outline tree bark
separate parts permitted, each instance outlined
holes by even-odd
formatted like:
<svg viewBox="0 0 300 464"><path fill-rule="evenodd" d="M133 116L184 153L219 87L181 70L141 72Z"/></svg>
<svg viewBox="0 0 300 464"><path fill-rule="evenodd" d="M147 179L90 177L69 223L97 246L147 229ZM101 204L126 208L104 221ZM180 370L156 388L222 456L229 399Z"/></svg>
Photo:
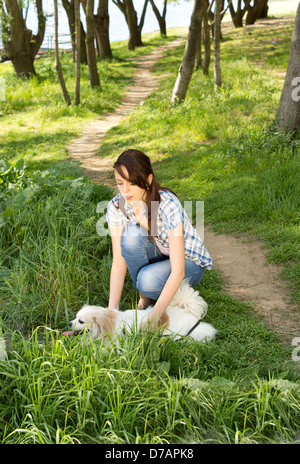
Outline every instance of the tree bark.
<svg viewBox="0 0 300 464"><path fill-rule="evenodd" d="M276 116L276 124L279 125L280 129L287 131L294 131L296 128L300 128L300 3L299 3L296 14L295 23L291 41L291 47L285 80Z"/></svg>
<svg viewBox="0 0 300 464"><path fill-rule="evenodd" d="M80 44L80 28L81 24L80 17L80 0L75 0L75 34L76 38L75 43L75 105L79 105L80 103L80 53L81 49Z"/></svg>
<svg viewBox="0 0 300 464"><path fill-rule="evenodd" d="M128 50L134 50L136 47L143 46L141 35L141 32L143 27L147 6L149 0L144 0L144 4L142 13L139 25L138 20L137 14L134 8L133 1L131 0L112 0L113 2L120 10L124 14L129 30Z"/></svg>
<svg viewBox="0 0 300 464"><path fill-rule="evenodd" d="M203 32L204 54L203 65L202 69L203 75L208 75L209 71L210 58L211 54L210 33L210 27L208 21L208 14L207 10L208 6L208 0L204 0L203 13Z"/></svg>
<svg viewBox="0 0 300 464"><path fill-rule="evenodd" d="M71 39L72 48L73 56L73 60L75 63L75 17L74 4L74 0L69 0L71 1L66 0L62 0L62 4L64 8L67 15L70 33Z"/></svg>
<svg viewBox="0 0 300 464"><path fill-rule="evenodd" d="M17 0L1 0L0 5L1 21L3 30L6 34L2 34L3 43L5 52L12 62L18 78L24 77L28 79L37 74L34 67L34 59L39 50L44 38L46 20L42 8L42 0L36 0L35 4L38 18L38 31L36 35L33 35L31 30L26 27L26 23L23 17L22 9Z"/></svg>
<svg viewBox="0 0 300 464"><path fill-rule="evenodd" d="M130 50L134 50L137 45L138 39L138 29L137 14L134 8L132 0L124 0L126 12L127 23L129 28L129 32L128 49Z"/></svg>
<svg viewBox="0 0 300 464"><path fill-rule="evenodd" d="M109 21L108 4L108 0L99 0L97 11L97 13L94 17L95 23L95 31L99 55L101 59L112 59L113 57L109 37Z"/></svg>
<svg viewBox="0 0 300 464"><path fill-rule="evenodd" d="M171 103L181 102L185 99L193 72L195 63L195 58L196 50L200 28L201 18L201 12L202 0L194 0L194 6L191 18L188 37L182 62L180 66L176 82L173 91L171 99Z"/></svg>
<svg viewBox="0 0 300 464"><path fill-rule="evenodd" d="M145 0L142 14L140 24L138 24L138 19L136 10L134 9L133 0L124 0L126 11L126 18L129 29L128 49L131 50L135 49L137 47L143 46L141 34L142 29L144 22L145 15L148 2L148 0Z"/></svg>
<svg viewBox="0 0 300 464"><path fill-rule="evenodd" d="M237 6L237 10L235 12L234 7L230 2L229 8L231 16L233 23L236 28L243 27L243 18L246 12L248 11L251 0L244 0L244 8L242 8L242 0L238 0Z"/></svg>
<svg viewBox="0 0 300 464"><path fill-rule="evenodd" d="M59 56L58 37L58 11L57 0L54 0L54 12L55 34L55 66L58 76L63 95L64 99L68 106L72 105L71 104L71 101L66 87L60 60Z"/></svg>
<svg viewBox="0 0 300 464"><path fill-rule="evenodd" d="M75 0L62 0L62 3L67 15L72 45L73 57L75 63L75 43L76 39L75 26ZM80 54L81 58L81 64L87 64L87 59L86 48L85 39L86 41L85 32L81 22L80 31L80 38L81 36L80 42L81 50Z"/></svg>
<svg viewBox="0 0 300 464"><path fill-rule="evenodd" d="M151 5L154 13L158 22L160 30L160 34L163 36L166 36L166 22L167 4L167 0L164 0L164 2L163 11L161 15L156 5L155 4L154 0L150 0Z"/></svg>
<svg viewBox="0 0 300 464"><path fill-rule="evenodd" d="M222 84L221 76L220 53L220 47L221 25L221 18L220 16L221 4L220 0L215 0L214 23L214 84L216 89L220 88Z"/></svg>
<svg viewBox="0 0 300 464"><path fill-rule="evenodd" d="M198 70L202 65L202 20L201 18L199 34L196 48L195 61L195 69ZM205 7L202 3L201 14L202 19L203 17L203 8L205 8Z"/></svg>
<svg viewBox="0 0 300 464"><path fill-rule="evenodd" d="M86 9L86 45L88 62L90 82L92 88L97 87L101 89L99 76L97 67L97 63L95 49L94 18L94 0L87 0Z"/></svg>
<svg viewBox="0 0 300 464"><path fill-rule="evenodd" d="M255 23L256 20L267 16L268 8L268 0L254 0L254 2L253 6L249 6L247 13L246 20L246 25L250 25Z"/></svg>

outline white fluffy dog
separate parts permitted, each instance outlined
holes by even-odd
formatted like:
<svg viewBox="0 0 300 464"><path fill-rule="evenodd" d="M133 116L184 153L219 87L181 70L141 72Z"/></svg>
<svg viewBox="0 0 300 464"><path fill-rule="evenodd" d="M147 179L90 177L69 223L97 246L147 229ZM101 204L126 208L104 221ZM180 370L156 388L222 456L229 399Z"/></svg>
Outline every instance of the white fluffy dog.
<svg viewBox="0 0 300 464"><path fill-rule="evenodd" d="M199 341L208 341L214 338L218 331L210 324L199 321L207 314L207 305L198 292L193 289L185 280L181 285L167 309L165 313L158 323L158 328L162 327L163 334L171 334L177 339L187 335L192 339ZM84 305L77 314L75 319L68 324L74 334L88 328L92 339L97 339L103 336L103 341L106 345L110 339L118 338L118 336L123 337L126 330L128 331L140 328L141 324L148 316L148 314L152 307L142 310L133 309L124 311L114 310L97 306ZM198 324L189 335L189 331L198 323Z"/></svg>

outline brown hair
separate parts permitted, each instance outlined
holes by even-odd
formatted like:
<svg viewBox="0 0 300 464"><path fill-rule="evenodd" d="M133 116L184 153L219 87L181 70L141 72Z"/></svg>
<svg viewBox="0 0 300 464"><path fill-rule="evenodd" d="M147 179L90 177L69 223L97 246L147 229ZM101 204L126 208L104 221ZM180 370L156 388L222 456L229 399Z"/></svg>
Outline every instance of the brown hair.
<svg viewBox="0 0 300 464"><path fill-rule="evenodd" d="M154 201L160 203L161 199L159 192L159 190L169 190L163 187L162 187L156 182L150 159L149 157L139 150L130 149L123 152L118 158L113 166L121 177L125 178L121 167L123 166L126 168L129 176L127 180L133 184L138 186L146 191L146 197L145 201L148 213L148 229L149 239L153 239L151 232L156 230L156 218L153 218L155 228L151 227L151 202ZM148 178L151 173L153 177L152 183L148 185ZM124 211L121 204L120 208ZM158 234L154 233L155 237Z"/></svg>

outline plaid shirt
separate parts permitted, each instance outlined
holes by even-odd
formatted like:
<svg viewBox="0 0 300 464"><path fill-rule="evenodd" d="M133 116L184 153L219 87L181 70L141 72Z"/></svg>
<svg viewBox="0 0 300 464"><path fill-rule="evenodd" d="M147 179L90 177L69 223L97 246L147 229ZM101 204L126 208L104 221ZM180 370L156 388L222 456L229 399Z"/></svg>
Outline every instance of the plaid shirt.
<svg viewBox="0 0 300 464"><path fill-rule="evenodd" d="M159 205L158 203L156 230L157 240L164 248L169 249L169 244L168 237L170 230L183 223L184 236L185 258L192 261L204 268L210 269L214 266L211 258L196 230L192 225L185 211L177 197L169 191L159 191L161 198ZM137 222L132 208L126 201L124 205L126 215L119 206L121 194L119 192L108 204L106 218L108 224L115 226L127 225L129 223L136 224ZM147 212L144 210L144 215L147 220Z"/></svg>

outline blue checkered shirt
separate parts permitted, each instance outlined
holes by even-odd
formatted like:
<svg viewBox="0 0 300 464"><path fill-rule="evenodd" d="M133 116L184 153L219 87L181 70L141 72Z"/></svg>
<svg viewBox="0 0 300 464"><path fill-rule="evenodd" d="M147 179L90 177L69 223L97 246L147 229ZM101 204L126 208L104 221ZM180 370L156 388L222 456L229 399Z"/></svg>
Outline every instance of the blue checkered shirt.
<svg viewBox="0 0 300 464"><path fill-rule="evenodd" d="M214 266L211 258L195 228L192 225L186 213L179 200L174 194L169 191L160 190L161 201L158 205L156 231L155 235L158 241L164 248L169 249L169 244L168 237L170 230L178 226L179 224L183 224L184 238L185 256L187 260L194 262L204 268L210 269ZM108 224L115 226L127 225L128 223L135 224L137 223L132 207L125 201L125 211L123 212L119 206L121 194L119 192L108 204L106 218ZM145 212L145 218L147 217Z"/></svg>

